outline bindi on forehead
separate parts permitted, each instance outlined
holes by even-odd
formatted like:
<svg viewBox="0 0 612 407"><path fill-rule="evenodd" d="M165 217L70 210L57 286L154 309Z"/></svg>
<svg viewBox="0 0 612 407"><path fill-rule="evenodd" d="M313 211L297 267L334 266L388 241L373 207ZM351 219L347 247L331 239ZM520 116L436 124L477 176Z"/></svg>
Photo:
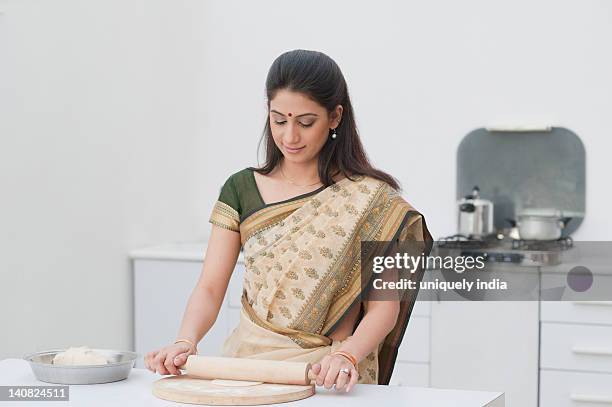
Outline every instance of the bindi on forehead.
<svg viewBox="0 0 612 407"><path fill-rule="evenodd" d="M292 112L282 113L281 112L271 108L270 112L284 117L286 116L291 117L302 118L300 117L312 116L316 117L320 116L315 113L311 112L302 113L297 115Z"/></svg>

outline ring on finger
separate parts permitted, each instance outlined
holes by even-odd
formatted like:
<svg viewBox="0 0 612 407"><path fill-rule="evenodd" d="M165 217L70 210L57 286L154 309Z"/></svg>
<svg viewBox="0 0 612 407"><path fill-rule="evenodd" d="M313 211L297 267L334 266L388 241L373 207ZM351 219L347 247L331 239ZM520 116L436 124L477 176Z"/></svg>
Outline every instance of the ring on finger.
<svg viewBox="0 0 612 407"><path fill-rule="evenodd" d="M349 375L350 373L350 369L348 368L343 368L338 371L341 373L343 373Z"/></svg>

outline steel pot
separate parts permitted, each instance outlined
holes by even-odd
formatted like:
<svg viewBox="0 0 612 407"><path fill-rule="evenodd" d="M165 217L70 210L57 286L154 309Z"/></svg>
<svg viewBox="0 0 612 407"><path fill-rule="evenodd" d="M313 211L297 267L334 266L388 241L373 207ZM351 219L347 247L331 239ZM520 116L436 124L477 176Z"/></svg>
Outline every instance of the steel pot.
<svg viewBox="0 0 612 407"><path fill-rule="evenodd" d="M542 208L528 208L518 213L517 220L518 232L520 239L527 240L556 240L562 237L563 230L567 224L572 219L569 217L564 217L561 211L556 209Z"/></svg>

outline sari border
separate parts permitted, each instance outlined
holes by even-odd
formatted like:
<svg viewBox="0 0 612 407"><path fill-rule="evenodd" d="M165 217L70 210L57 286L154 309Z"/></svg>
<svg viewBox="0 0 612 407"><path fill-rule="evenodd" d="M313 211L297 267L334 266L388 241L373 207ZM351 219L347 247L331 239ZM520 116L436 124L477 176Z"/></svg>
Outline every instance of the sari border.
<svg viewBox="0 0 612 407"><path fill-rule="evenodd" d="M272 206L285 204L290 203L294 201L303 199L320 192L327 188L325 185L322 186L315 190L302 194L277 202L265 203L262 196L254 176L254 169L250 167L248 168L251 172L252 180L255 186L259 199L262 204L262 206L253 209L245 213L240 217L240 221L243 222L252 215L256 213L261 210L265 209Z"/></svg>
<svg viewBox="0 0 612 407"><path fill-rule="evenodd" d="M363 291L361 271L361 243L363 240L392 241L393 237L397 235L397 231L402 229L405 216L411 211L419 212L399 197L391 200L388 214L380 219L379 225L373 233L354 243L355 247L352 249L359 252L359 257L357 258L348 276L351 277L353 282L345 289L339 290L336 298L329 310L327 316L329 321L323 326L323 332L328 333L333 331L342 320L348 310L354 305L356 301L362 300L366 295ZM353 277L356 272L358 274L358 278ZM349 309L344 307L350 303ZM339 310L346 310L343 312Z"/></svg>
<svg viewBox="0 0 612 407"><path fill-rule="evenodd" d="M262 207L253 210L243 216L240 223L241 242L243 244L255 234L261 231L273 226L279 222L313 198L317 194L329 188L338 187L348 181L355 182L348 178L344 178L333 184L328 186L323 186L318 189L283 201L267 204ZM262 217L267 219L259 221Z"/></svg>
<svg viewBox="0 0 612 407"><path fill-rule="evenodd" d="M350 271L343 278L342 283L346 283L351 281L360 260L360 253L354 241L358 240L360 246L361 238L355 239L356 235L363 233L363 226L368 222L367 215L380 197L385 194L385 183L379 181L379 185L376 186L376 190L372 195L355 225L349 237L340 250L336 258L329 268L340 267L344 264L351 264L351 259L355 259ZM316 308L315 304L323 289L337 279L336 275L325 272L326 277L320 280L300 309L297 316L291 324L293 326L300 325L305 325L304 321L308 319L309 315L306 310ZM322 332L326 326L326 320L332 306L329 307L314 320L309 328L317 331ZM367 236L372 236L376 234L379 228L372 228ZM345 292L346 288L342 286L338 288L338 292Z"/></svg>
<svg viewBox="0 0 612 407"><path fill-rule="evenodd" d="M398 315L398 321L401 321L399 326L394 327L388 334L382 342L378 355L378 384L388 385L392 375L400 346L408 326L411 315L419 293L417 288L414 298L408 301L404 299L400 301L400 312ZM424 252L427 256L431 251L433 244L433 238L428 230L423 214L413 209L406 212L404 220L394 236L393 240L398 239L402 232L407 227L411 226L412 223L408 224L408 220L413 216L418 220L420 215L422 226L424 248ZM421 266L416 280L419 281L423 278L425 271Z"/></svg>
<svg viewBox="0 0 612 407"><path fill-rule="evenodd" d="M241 240L243 244L251 238L252 236L261 231L271 227L283 220L293 212L301 207L307 198L304 198L298 201L294 201L277 206L264 208L258 210L247 219L240 224Z"/></svg>

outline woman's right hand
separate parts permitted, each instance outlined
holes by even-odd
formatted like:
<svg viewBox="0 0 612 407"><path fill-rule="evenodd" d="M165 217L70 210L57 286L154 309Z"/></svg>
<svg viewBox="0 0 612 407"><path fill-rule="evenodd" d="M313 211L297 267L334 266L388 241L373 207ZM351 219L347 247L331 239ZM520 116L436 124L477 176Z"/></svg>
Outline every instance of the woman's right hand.
<svg viewBox="0 0 612 407"><path fill-rule="evenodd" d="M182 375L179 367L185 364L189 355L196 354L196 350L190 344L183 342L178 343L166 346L156 351L149 352L144 359L145 367L154 373L156 372L162 375Z"/></svg>

